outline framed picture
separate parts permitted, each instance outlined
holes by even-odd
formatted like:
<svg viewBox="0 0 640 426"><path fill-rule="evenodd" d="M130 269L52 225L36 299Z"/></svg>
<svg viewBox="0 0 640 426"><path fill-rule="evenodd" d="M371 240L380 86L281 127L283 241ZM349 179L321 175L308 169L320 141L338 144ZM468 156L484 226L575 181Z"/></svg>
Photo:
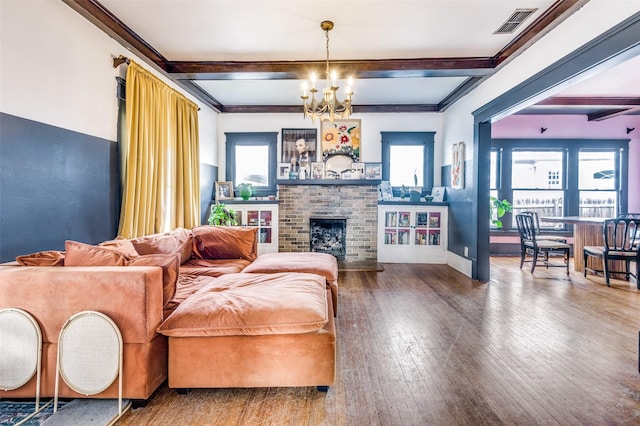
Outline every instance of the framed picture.
<svg viewBox="0 0 640 426"><path fill-rule="evenodd" d="M308 169L312 162L318 161L317 150L317 129L313 128L307 129L282 129L281 144L281 162L290 164L290 171L298 172L301 165Z"/></svg>
<svg viewBox="0 0 640 426"><path fill-rule="evenodd" d="M223 199L229 199L233 198L233 189L232 182L228 181L216 181L215 183L216 197L218 200Z"/></svg>
<svg viewBox="0 0 640 426"><path fill-rule="evenodd" d="M453 145L452 150L452 154L453 158L451 172L451 186L456 189L463 189L465 184L464 179L465 179L464 172L464 165L465 147L463 141Z"/></svg>
<svg viewBox="0 0 640 426"><path fill-rule="evenodd" d="M365 163L359 162L353 162L351 168L353 174L355 179L360 179L364 178L365 174Z"/></svg>
<svg viewBox="0 0 640 426"><path fill-rule="evenodd" d="M375 162L377 163L365 163L365 169L364 167L365 175L365 179L381 179L381 169L382 167L380 162Z"/></svg>
<svg viewBox="0 0 640 426"><path fill-rule="evenodd" d="M311 178L314 179L324 179L324 162L315 162L311 163Z"/></svg>
<svg viewBox="0 0 640 426"><path fill-rule="evenodd" d="M431 196L433 196L432 202L443 202L444 200L445 192L445 188L443 187L433 187L431 192Z"/></svg>
<svg viewBox="0 0 640 426"><path fill-rule="evenodd" d="M278 168L277 173L278 179L289 179L290 163L278 163Z"/></svg>
<svg viewBox="0 0 640 426"><path fill-rule="evenodd" d="M323 160L326 162L329 157L342 155L350 158L352 162L360 162L361 134L361 119L353 119L351 120L337 120L332 123L328 121L322 121L321 126L321 141Z"/></svg>
<svg viewBox="0 0 640 426"><path fill-rule="evenodd" d="M392 188L389 181L381 181L380 185L379 186L379 199L384 200L389 200L393 199Z"/></svg>

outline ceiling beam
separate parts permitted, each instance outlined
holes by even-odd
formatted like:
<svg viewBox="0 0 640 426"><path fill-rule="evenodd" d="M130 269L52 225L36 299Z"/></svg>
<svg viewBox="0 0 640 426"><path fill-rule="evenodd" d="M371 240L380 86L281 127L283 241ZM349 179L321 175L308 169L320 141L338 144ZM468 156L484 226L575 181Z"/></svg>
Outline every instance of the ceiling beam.
<svg viewBox="0 0 640 426"><path fill-rule="evenodd" d="M631 108L640 107L640 98L632 97L551 97L538 102L534 106L601 106L623 108Z"/></svg>
<svg viewBox="0 0 640 426"><path fill-rule="evenodd" d="M427 77L442 76L451 77L484 76L492 73L495 66L493 58L483 57L469 57L467 58L430 58L408 59L344 60L331 61L331 65L339 74L345 74L351 71L354 78L376 78ZM312 70L323 69L327 64L323 61L255 61L249 62L227 61L168 61L166 70L175 78L197 80L233 80L306 79Z"/></svg>
<svg viewBox="0 0 640 426"><path fill-rule="evenodd" d="M603 120L615 117L622 115L626 115L640 111L640 107L635 108L630 108L610 109L598 111L593 113L587 114L588 121L603 121Z"/></svg>

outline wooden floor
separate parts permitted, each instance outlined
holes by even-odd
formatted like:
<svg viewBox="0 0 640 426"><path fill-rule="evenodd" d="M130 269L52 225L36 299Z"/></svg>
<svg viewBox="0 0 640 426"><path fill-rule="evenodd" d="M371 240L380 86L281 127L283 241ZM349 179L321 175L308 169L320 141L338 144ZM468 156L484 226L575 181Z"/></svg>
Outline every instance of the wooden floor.
<svg viewBox="0 0 640 426"><path fill-rule="evenodd" d="M562 269L537 269L533 277L528 269L519 270L516 258L492 258L491 283L478 283L444 265L384 264L384 272L341 272L337 327L339 335L337 384L325 394L310 388L227 389L197 389L186 395L178 395L164 385L145 407L126 413L118 425L526 425L565 425L640 424L640 376L638 372L638 331L640 327L640 292L627 282L613 279L611 288L605 287L603 278L574 273L567 277Z"/></svg>

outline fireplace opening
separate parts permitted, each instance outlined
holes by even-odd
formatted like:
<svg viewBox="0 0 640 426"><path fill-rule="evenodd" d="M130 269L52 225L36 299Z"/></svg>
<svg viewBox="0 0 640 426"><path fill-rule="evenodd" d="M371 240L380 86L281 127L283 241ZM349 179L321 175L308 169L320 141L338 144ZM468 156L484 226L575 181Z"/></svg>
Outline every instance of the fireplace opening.
<svg viewBox="0 0 640 426"><path fill-rule="evenodd" d="M310 252L317 252L332 254L338 261L344 261L346 254L346 218L325 217L321 218L310 218Z"/></svg>

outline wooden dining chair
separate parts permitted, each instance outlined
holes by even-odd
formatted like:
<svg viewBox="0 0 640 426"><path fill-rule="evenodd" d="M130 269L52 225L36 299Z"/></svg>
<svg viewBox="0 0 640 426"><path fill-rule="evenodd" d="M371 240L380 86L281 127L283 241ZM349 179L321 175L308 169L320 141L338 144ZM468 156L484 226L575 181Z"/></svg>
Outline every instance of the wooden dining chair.
<svg viewBox="0 0 640 426"><path fill-rule="evenodd" d="M619 218L631 218L640 219L640 213L623 213L616 216Z"/></svg>
<svg viewBox="0 0 640 426"><path fill-rule="evenodd" d="M527 214L516 214L516 221L520 237L521 245L521 257L520 268L522 268L523 264L528 262L532 262L531 273L533 273L539 262L546 267L565 267L567 276L569 273L569 263L570 247L567 243L551 240L542 240L538 239L533 215ZM550 259L553 255L563 255L564 264L552 263ZM527 255L531 255L533 260L526 260Z"/></svg>
<svg viewBox="0 0 640 426"><path fill-rule="evenodd" d="M538 213L534 211L524 211L519 214L527 214L533 216L534 221L534 225L536 233L536 240L548 240L561 242L566 243L567 241L565 237L556 235L546 234L541 233L540 227L540 223Z"/></svg>
<svg viewBox="0 0 640 426"><path fill-rule="evenodd" d="M640 283L638 280L640 273L640 218L619 218L605 220L603 226L603 236L604 246L584 246L583 253L585 265L584 274L585 278L588 271L594 274L604 274L607 286L610 286L610 280L611 274L623 274L628 281L631 276L635 277L637 284L637 288L640 289ZM589 256L603 259L603 270L598 270L587 267L587 260ZM610 261L617 261L624 261L625 271L615 270L611 269ZM634 273L630 271L630 263L635 262L636 267Z"/></svg>

